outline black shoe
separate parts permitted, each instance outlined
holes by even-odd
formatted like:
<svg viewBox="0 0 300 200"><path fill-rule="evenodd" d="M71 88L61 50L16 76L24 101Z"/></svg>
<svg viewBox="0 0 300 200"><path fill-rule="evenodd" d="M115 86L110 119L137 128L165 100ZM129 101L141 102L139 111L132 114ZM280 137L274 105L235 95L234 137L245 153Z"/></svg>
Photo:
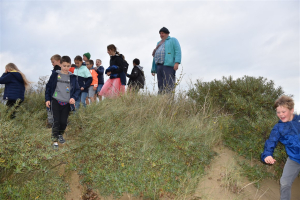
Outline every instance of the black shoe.
<svg viewBox="0 0 300 200"><path fill-rule="evenodd" d="M59 139L58 140L61 144L65 143L65 141L62 135L59 135Z"/></svg>

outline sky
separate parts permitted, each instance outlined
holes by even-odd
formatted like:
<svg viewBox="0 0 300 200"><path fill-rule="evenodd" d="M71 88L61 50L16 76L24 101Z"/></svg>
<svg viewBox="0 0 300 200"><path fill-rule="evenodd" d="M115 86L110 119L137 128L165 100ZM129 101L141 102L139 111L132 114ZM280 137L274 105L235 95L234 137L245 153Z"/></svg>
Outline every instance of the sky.
<svg viewBox="0 0 300 200"><path fill-rule="evenodd" d="M51 56L55 54L68 55L73 60L75 56L90 52L92 60L101 59L105 68L109 67L109 58L106 47L110 44L114 44L125 57L129 64L129 73L132 68L132 62L134 58L139 58L145 71L147 88L151 91L157 92L156 79L151 75L152 57L152 52L160 38L159 31L162 27L168 27L171 37L177 38L181 46L182 54L182 61L177 72L177 78L181 75L180 90L187 90L197 79L206 82L231 76L235 79L245 76L263 77L273 81L276 87L281 86L286 94L294 96L296 111L300 112L300 82L299 78L300 64L299 58L300 54L299 47L300 5L299 1L272 1L268 0L260 1L255 0L249 1L237 0L225 1L94 1L50 0L0 0L0 71L4 70L6 63L14 62L30 81L37 83L39 77L50 75L53 68L50 61Z"/></svg>

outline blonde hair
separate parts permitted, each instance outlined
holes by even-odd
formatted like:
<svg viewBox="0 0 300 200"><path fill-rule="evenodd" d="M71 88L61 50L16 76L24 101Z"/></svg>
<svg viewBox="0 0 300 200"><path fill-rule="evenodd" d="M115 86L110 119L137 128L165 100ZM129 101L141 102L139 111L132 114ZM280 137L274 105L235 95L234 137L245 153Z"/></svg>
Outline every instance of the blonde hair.
<svg viewBox="0 0 300 200"><path fill-rule="evenodd" d="M5 67L7 71L16 71L20 73L23 79L25 88L28 89L31 83L31 82L28 81L26 77L18 68L14 63L8 63Z"/></svg>
<svg viewBox="0 0 300 200"><path fill-rule="evenodd" d="M56 54L52 56L50 60L54 60L59 61L61 60L61 56L58 54Z"/></svg>
<svg viewBox="0 0 300 200"><path fill-rule="evenodd" d="M276 108L280 106L282 106L288 108L290 110L292 110L294 107L294 101L291 97L284 95L280 97L275 101L274 106L274 108Z"/></svg>

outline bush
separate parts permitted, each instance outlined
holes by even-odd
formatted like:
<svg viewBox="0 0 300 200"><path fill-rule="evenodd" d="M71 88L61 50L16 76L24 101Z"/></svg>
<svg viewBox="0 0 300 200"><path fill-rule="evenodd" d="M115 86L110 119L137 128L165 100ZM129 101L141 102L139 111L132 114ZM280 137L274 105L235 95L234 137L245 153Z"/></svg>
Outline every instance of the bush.
<svg viewBox="0 0 300 200"><path fill-rule="evenodd" d="M260 156L263 151L265 141L268 137L273 126L277 123L278 119L273 107L275 100L284 93L281 87L275 88L273 80L268 82L266 78L260 77L256 78L247 76L234 80L231 76L227 78L224 77L220 80L214 80L210 82L202 82L198 80L194 88L189 90L188 94L190 98L197 102L198 105L202 105L207 101L212 103L213 107L223 108L223 111L228 114L228 118L220 124L220 128L223 132L224 139L224 143L235 151L249 159L255 158L255 159L260 160ZM277 179L281 175L282 169L282 164L285 163L286 155L283 145L278 145L274 153L274 156L279 164L275 165L276 175Z"/></svg>

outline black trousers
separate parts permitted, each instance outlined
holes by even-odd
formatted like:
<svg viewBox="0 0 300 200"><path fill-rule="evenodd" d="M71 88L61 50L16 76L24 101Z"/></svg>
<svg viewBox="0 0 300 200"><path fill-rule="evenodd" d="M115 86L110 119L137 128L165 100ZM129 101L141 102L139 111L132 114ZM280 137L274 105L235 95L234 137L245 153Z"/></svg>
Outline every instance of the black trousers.
<svg viewBox="0 0 300 200"><path fill-rule="evenodd" d="M8 112L13 107L15 106L15 108L13 112L11 113L10 117L11 119L15 118L15 115L16 111L22 102L22 100L17 101L19 100L7 100L6 105L9 109L8 108ZM16 102L18 101L18 103Z"/></svg>
<svg viewBox="0 0 300 200"><path fill-rule="evenodd" d="M67 122L70 110L70 105L69 103L65 105L60 105L56 99L53 99L51 103L51 108L53 115L53 120L54 120L52 128L52 139L55 143L56 142L58 141L58 137L59 135L63 135L67 126Z"/></svg>

